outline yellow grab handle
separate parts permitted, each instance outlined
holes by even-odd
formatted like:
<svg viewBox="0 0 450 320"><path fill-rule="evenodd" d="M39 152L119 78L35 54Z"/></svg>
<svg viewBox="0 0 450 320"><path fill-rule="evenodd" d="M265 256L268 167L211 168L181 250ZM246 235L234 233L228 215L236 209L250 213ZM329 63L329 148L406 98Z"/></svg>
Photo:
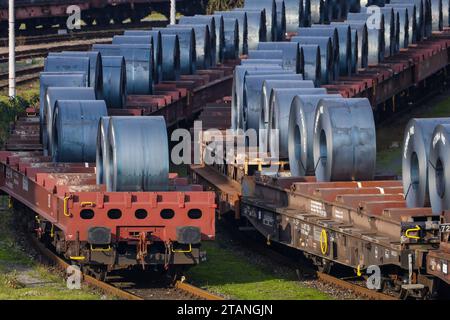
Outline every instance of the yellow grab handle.
<svg viewBox="0 0 450 320"><path fill-rule="evenodd" d="M409 234L412 232L420 231L421 230L420 226L416 225L415 228L411 228L406 230L405 232L405 236L408 238L413 239L420 239L420 237L418 236L414 236Z"/></svg>

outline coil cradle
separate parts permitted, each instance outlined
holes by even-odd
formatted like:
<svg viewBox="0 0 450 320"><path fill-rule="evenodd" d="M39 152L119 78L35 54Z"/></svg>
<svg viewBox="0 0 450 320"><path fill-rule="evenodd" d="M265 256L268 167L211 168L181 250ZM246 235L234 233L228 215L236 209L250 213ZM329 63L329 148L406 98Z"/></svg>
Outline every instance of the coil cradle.
<svg viewBox="0 0 450 320"><path fill-rule="evenodd" d="M124 36L148 36L152 37L152 42L153 56L155 65L154 72L154 83L158 83L162 81L162 70L161 70L163 63L161 39L161 32L154 30L125 30ZM114 40L117 36L112 39Z"/></svg>
<svg viewBox="0 0 450 320"><path fill-rule="evenodd" d="M169 169L169 161L167 131L165 121L162 116L154 117L110 117L108 132L108 167L101 170L105 175L109 175L109 180L106 178L107 186L107 190L111 192L120 191L159 191L168 189ZM135 143L128 143L133 140ZM99 161L100 165L104 162Z"/></svg>
<svg viewBox="0 0 450 320"><path fill-rule="evenodd" d="M224 24L226 19L236 19L238 23L238 30L239 50L239 56L248 54L248 24L247 15L245 11L215 11L215 15L216 14L222 15L224 19ZM230 30L231 26L228 26L228 30Z"/></svg>
<svg viewBox="0 0 450 320"><path fill-rule="evenodd" d="M180 25L201 25L206 24L208 27L210 38L211 63L212 66L216 65L220 60L216 58L218 57L218 52L222 51L222 44L221 40L222 40L223 34L217 34L216 22L216 18L209 16L201 16L197 15L193 17L182 17L178 20ZM219 25L219 32L223 32L223 28L221 30ZM223 17L221 21L223 24Z"/></svg>
<svg viewBox="0 0 450 320"><path fill-rule="evenodd" d="M97 138L96 159L96 184L103 184L108 185L110 176L105 170L107 170L109 163L109 157L108 159L109 151L108 139L109 125L110 117L106 116L101 118L98 124Z"/></svg>
<svg viewBox="0 0 450 320"><path fill-rule="evenodd" d="M88 86L94 88L96 96L96 99L103 100L103 88L102 59L101 55L97 52L93 51L88 52L72 51L57 52L59 53L50 52L49 56L77 57L85 57L89 58L89 73Z"/></svg>
<svg viewBox="0 0 450 320"><path fill-rule="evenodd" d="M437 125L442 124L450 124L450 118L431 118L427 119L411 119L406 126L404 135L402 159L402 177L404 193L407 206L411 208L418 207L424 207L429 205L428 171L428 167L430 147L432 143L433 136L433 132Z"/></svg>
<svg viewBox="0 0 450 320"><path fill-rule="evenodd" d="M320 46L321 64L321 84L328 84L334 77L334 69L335 71L333 57L334 52L332 48L332 43L330 37L318 37L320 36L312 37L305 37L295 36L297 37L292 37L291 41L299 43L300 46L306 45L310 45L312 44Z"/></svg>
<svg viewBox="0 0 450 320"><path fill-rule="evenodd" d="M256 49L259 43L267 41L266 22L266 17L265 10L249 10L242 8L237 8L232 11L241 12L245 12L247 16L247 42L248 50L252 50Z"/></svg>
<svg viewBox="0 0 450 320"><path fill-rule="evenodd" d="M298 43L292 42L263 42L258 45L257 50L282 50L283 69L287 70L291 70L296 73L303 73L304 63L303 57L301 54Z"/></svg>
<svg viewBox="0 0 450 320"><path fill-rule="evenodd" d="M314 126L314 120L318 103L322 99L342 98L342 96L338 94L301 94L294 97L290 108L288 130L288 152L291 175L294 176L313 176L315 173L315 168L313 152Z"/></svg>
<svg viewBox="0 0 450 320"><path fill-rule="evenodd" d="M290 109L293 99L296 95L307 94L326 94L326 89L320 88L309 87L312 82L307 80L303 87L301 85L297 88L290 89L276 88L272 90L270 101L269 120L269 148L271 156L281 159L288 159L288 129Z"/></svg>
<svg viewBox="0 0 450 320"><path fill-rule="evenodd" d="M267 36L266 37L267 41L276 41L278 32L277 29L277 20L276 5L275 0L245 0L243 9L254 10L258 10L265 9L266 17L266 32Z"/></svg>
<svg viewBox="0 0 450 320"><path fill-rule="evenodd" d="M106 104L108 108L118 108L120 109L125 108L126 102L127 93L126 68L125 60L123 56L103 56L103 96Z"/></svg>
<svg viewBox="0 0 450 320"><path fill-rule="evenodd" d="M243 109L242 113L243 117L242 122L244 130L253 129L259 132L259 126L260 122L262 85L265 80L303 80L303 76L298 74L287 73L284 71L280 71L279 75L275 70L269 75L247 75L244 80L243 103Z"/></svg>
<svg viewBox="0 0 450 320"><path fill-rule="evenodd" d="M179 39L180 51L180 71L182 75L186 75L195 74L197 69L196 38L194 30L191 26L187 28L158 28L157 30L161 32L161 35L169 34L170 35L177 35Z"/></svg>
<svg viewBox="0 0 450 320"><path fill-rule="evenodd" d="M315 174L318 182L331 181L357 181L372 180L375 172L376 150L376 141L375 126L372 108L367 98L353 98L351 99L322 99L318 104L315 117L313 150L315 167Z"/></svg>
<svg viewBox="0 0 450 320"><path fill-rule="evenodd" d="M97 44L93 46L93 50L99 51L104 56L124 56L126 67L126 76L127 94L137 94L144 95L153 93L153 69L154 65L152 59L153 55L151 45L143 44L131 44L109 45L99 45Z"/></svg>
<svg viewBox="0 0 450 320"><path fill-rule="evenodd" d="M45 136L46 132L44 124L44 108L45 98L46 92L48 87L54 86L65 87L87 87L87 81L85 72L41 72L39 79L40 86L39 105L40 141L44 144L44 141L48 141L48 137Z"/></svg>
<svg viewBox="0 0 450 320"><path fill-rule="evenodd" d="M84 101L74 100L57 100L54 111L51 141L52 158L54 162L95 162L96 156L96 142L99 118L107 115L107 111L106 104L101 100L88 100Z"/></svg>
<svg viewBox="0 0 450 320"><path fill-rule="evenodd" d="M50 140L53 135L53 124L55 107L58 100L78 100L82 101L89 100L96 100L94 88L62 87L48 87L45 97L44 103L43 120L44 127L43 140L43 147L47 152L49 156L53 156L53 146Z"/></svg>

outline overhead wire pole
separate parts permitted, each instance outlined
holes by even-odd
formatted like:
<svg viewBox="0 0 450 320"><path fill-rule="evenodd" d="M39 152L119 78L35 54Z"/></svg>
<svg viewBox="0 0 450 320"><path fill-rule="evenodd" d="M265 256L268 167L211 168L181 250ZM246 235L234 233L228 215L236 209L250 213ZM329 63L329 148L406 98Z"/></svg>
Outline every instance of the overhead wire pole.
<svg viewBox="0 0 450 320"><path fill-rule="evenodd" d="M15 19L14 0L9 0L9 97L13 98L16 94L16 88L15 67Z"/></svg>
<svg viewBox="0 0 450 320"><path fill-rule="evenodd" d="M176 0L170 0L170 23L171 25L175 25L176 23Z"/></svg>

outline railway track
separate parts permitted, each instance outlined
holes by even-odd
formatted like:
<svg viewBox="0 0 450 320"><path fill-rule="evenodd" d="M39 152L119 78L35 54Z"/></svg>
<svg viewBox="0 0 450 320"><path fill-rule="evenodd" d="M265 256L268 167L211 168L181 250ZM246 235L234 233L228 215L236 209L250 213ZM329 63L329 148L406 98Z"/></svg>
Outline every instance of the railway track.
<svg viewBox="0 0 450 320"><path fill-rule="evenodd" d="M174 285L168 285L166 282L156 281L147 282L147 286L142 284L143 279L140 277L138 282L131 282L126 278L121 279L118 277L114 277L106 281L101 281L87 274L83 274L83 281L89 286L99 290L114 297L125 300L144 300L149 299L153 300L166 299L173 299L178 300L182 299L201 300L223 300L223 298L187 283L177 280ZM49 262L57 267L64 273L70 265L64 260L47 248L33 236L28 236L27 239L34 249Z"/></svg>

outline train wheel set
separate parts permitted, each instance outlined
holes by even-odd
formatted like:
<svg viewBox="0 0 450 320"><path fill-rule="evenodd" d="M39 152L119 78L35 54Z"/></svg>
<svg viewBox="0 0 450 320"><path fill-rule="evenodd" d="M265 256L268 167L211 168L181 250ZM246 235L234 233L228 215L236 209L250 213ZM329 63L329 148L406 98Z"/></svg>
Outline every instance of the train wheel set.
<svg viewBox="0 0 450 320"><path fill-rule="evenodd" d="M448 273L450 205L445 192L450 186L446 173L450 118L411 119L404 134L403 179L375 175L377 122L407 108L445 83L449 67L450 27L448 0L343 1L245 0L243 8L180 18L178 24L149 30L129 30L113 37L112 44L95 44L90 51L66 51L48 54L40 80L40 106L17 119L4 151L0 151L0 190L11 197L11 207L19 214L26 229L68 261L81 266L86 273L103 280L111 270L136 268L172 271L202 263L207 256L200 244L215 240L216 215L232 215L240 225L252 228L265 238L267 244L276 243L302 252L322 273L330 273L336 264L355 270L357 276L368 279L376 269L380 271L373 290L387 291L401 298L449 298L450 277ZM183 155L198 154L201 162L189 165L189 179L168 170L175 168L169 133L183 125L195 133ZM367 23L374 13L379 15L375 29ZM194 120L200 120L203 132L195 132ZM227 141L224 151L216 141Z"/></svg>

